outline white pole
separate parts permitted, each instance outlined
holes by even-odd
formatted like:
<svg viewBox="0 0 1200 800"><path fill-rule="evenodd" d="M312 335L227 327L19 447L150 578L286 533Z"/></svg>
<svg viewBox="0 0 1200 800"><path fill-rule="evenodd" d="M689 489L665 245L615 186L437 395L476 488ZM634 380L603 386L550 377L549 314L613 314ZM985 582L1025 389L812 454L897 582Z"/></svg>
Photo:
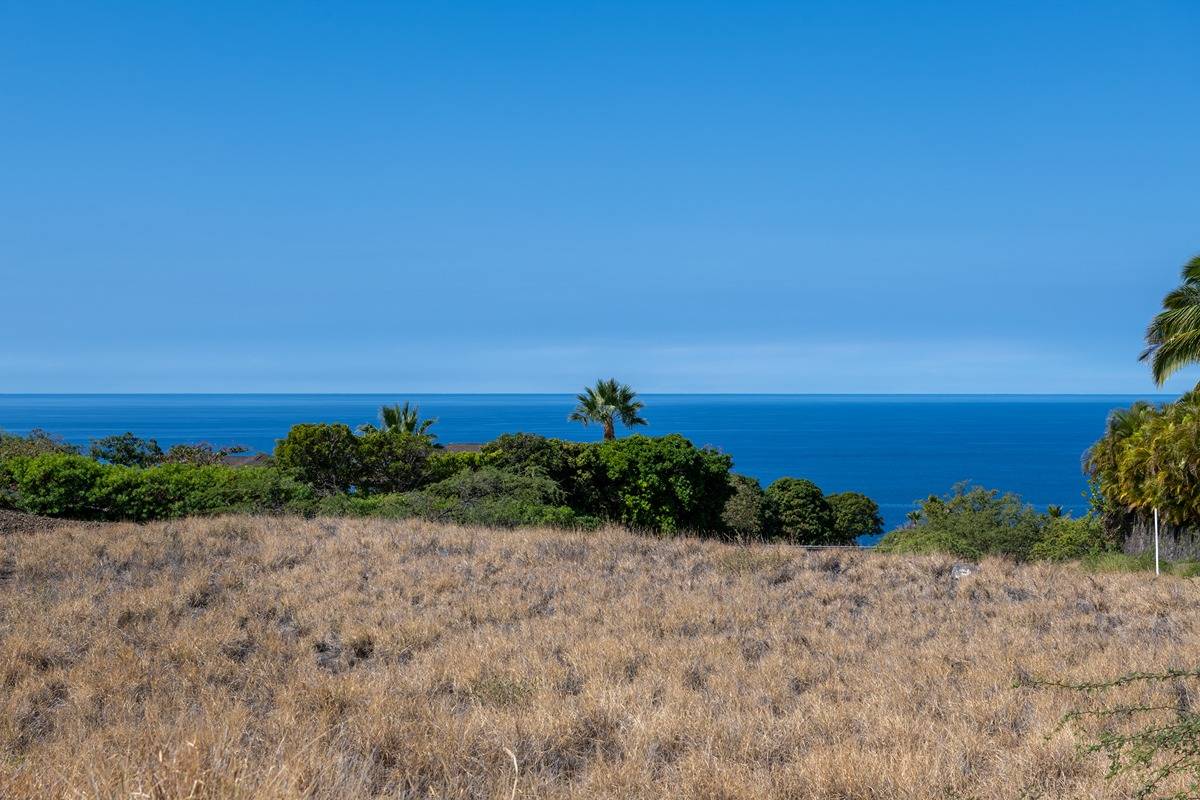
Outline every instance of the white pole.
<svg viewBox="0 0 1200 800"><path fill-rule="evenodd" d="M1155 570L1156 576L1160 574L1159 557L1159 515L1156 507L1154 510L1154 534L1155 556Z"/></svg>

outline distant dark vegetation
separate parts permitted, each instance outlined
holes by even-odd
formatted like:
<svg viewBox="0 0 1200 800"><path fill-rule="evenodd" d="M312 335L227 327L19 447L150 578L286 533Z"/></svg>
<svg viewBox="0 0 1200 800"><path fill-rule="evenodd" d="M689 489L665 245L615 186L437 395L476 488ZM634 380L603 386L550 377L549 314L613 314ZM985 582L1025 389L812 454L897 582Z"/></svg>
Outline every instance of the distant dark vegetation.
<svg viewBox="0 0 1200 800"><path fill-rule="evenodd" d="M600 442L580 443L525 433L506 434L470 452L442 447L417 409L406 404L381 409L381 426L310 423L294 425L271 456L245 456L243 448L216 448L205 443L174 446L164 451L155 441L128 433L93 441L86 452L40 430L23 436L0 433L0 507L48 516L90 520L150 520L225 513L251 513L415 518L495 527L548 526L589 529L608 523L654 534L686 533L744 541L773 540L809 545L847 545L884 531L878 504L856 491L828 495L808 479L783 477L764 488L756 479L732 472L732 457L710 447L697 447L681 435L609 437L611 424ZM920 502L906 524L881 539L879 549L897 553L949 553L972 561L992 554L1019 560L1105 560L1113 568L1135 568L1141 563L1113 561L1127 521L1156 507L1168 522L1193 525L1200 514L1195 492L1200 400L1193 394L1159 408L1141 404L1114 413L1104 436L1088 453L1084 464L1092 480L1092 512L1076 519L1053 507L1040 512L1016 496L964 483ZM612 409L611 400L598 404L597 417Z"/></svg>
<svg viewBox="0 0 1200 800"><path fill-rule="evenodd" d="M679 434L656 437L636 435L590 443L571 442L524 433L506 434L472 452L454 452L437 444L428 422L394 413L381 427L318 423L296 425L277 444L273 457L249 461L239 448L218 449L207 444L177 445L165 451L155 441L128 433L93 441L86 452L40 430L24 436L0 433L0 506L41 515L103 521L141 521L223 513L283 513L424 519L501 527L544 525L589 529L608 523L657 534L688 533L732 539L785 541L804 544L853 544L857 537L883 532L879 508L870 498L854 492L826 495L811 481L783 477L764 489L754 479L731 472L732 457L710 447L697 447Z"/></svg>

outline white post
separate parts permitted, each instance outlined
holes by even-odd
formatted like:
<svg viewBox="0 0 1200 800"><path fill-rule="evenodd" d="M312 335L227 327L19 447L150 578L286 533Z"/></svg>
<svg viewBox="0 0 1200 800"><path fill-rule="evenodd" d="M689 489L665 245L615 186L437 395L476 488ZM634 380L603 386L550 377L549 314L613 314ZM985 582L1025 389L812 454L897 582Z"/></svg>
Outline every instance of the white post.
<svg viewBox="0 0 1200 800"><path fill-rule="evenodd" d="M1156 576L1160 574L1159 557L1159 515L1156 507L1154 510L1154 531L1155 565L1155 572Z"/></svg>

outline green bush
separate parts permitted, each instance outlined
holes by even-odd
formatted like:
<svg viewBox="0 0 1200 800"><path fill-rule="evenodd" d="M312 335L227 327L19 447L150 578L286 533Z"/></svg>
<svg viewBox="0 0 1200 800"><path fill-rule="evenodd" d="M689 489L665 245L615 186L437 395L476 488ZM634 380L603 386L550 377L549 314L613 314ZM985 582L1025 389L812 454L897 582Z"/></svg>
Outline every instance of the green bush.
<svg viewBox="0 0 1200 800"><path fill-rule="evenodd" d="M35 514L90 520L122 520L139 521L221 513L310 513L316 504L312 489L273 468L234 468L223 466L164 465L145 469L100 463L79 455L49 454L35 457L19 457L0 464L0 481L5 487L9 506Z"/></svg>
<svg viewBox="0 0 1200 800"><path fill-rule="evenodd" d="M46 453L41 455L12 457L0 463L0 482L4 487L5 504L22 511L47 516L59 516L80 519L103 519L103 510L96 507L93 494L107 469L123 469L107 467L81 455L64 453Z"/></svg>
<svg viewBox="0 0 1200 800"><path fill-rule="evenodd" d="M1059 561L1077 560L1115 550L1115 543L1106 534L1100 519L1091 515L1078 518L1051 516L1046 524L1041 538L1030 550L1029 557L1036 560Z"/></svg>
<svg viewBox="0 0 1200 800"><path fill-rule="evenodd" d="M964 558L977 559L985 555L1003 555L1019 560L1029 559L1034 546L1040 541L1049 517L1039 514L1016 495L959 483L944 497L931 496L922 502L913 525L887 533L878 546L882 552L909 553L945 552Z"/></svg>
<svg viewBox="0 0 1200 800"><path fill-rule="evenodd" d="M19 456L35 456L48 453L76 454L80 451L76 446L69 444L59 436L51 434L39 428L35 428L26 435L11 434L0 430L0 461Z"/></svg>
<svg viewBox="0 0 1200 800"><path fill-rule="evenodd" d="M519 475L484 466L477 471L464 471L420 490L400 494L354 495L337 495L321 499L317 513L334 516L343 515L400 518L417 517L438 521L499 527L512 527L526 525L545 525L588 528L595 527L597 520L577 513L562 503L564 494L554 482L544 477Z"/></svg>
<svg viewBox="0 0 1200 800"><path fill-rule="evenodd" d="M824 545L841 544L835 539L833 511L820 489L810 480L785 477L778 479L768 486L766 490L771 534L792 543L808 545Z"/></svg>
<svg viewBox="0 0 1200 800"><path fill-rule="evenodd" d="M323 516L339 517L344 516L393 518L398 519L412 517L417 515L413 500L410 494L395 494L355 495L338 494L321 498L316 505L316 513Z"/></svg>
<svg viewBox="0 0 1200 800"><path fill-rule="evenodd" d="M393 493L409 491L420 487L430 480L430 460L436 451L430 437L393 430L368 430L358 439L358 472L352 479L357 491L363 493Z"/></svg>
<svg viewBox="0 0 1200 800"><path fill-rule="evenodd" d="M120 435L113 435L92 441L89 450L90 457L96 460L111 464L136 467L148 467L159 463L163 460L164 454L156 440L139 438L130 431Z"/></svg>
<svg viewBox="0 0 1200 800"><path fill-rule="evenodd" d="M168 463L202 465L224 464L227 457L233 455L246 453L248 448L241 446L235 446L215 448L206 441L192 444L177 444L170 447L162 458L162 463Z"/></svg>
<svg viewBox="0 0 1200 800"><path fill-rule="evenodd" d="M733 490L728 479L731 457L711 449L695 447L682 435L673 434L662 437L636 435L595 444L580 450L576 460L579 472L576 479L594 486L594 496L586 499L601 515L636 529L668 533L688 530L700 533L717 533L723 530L722 512Z"/></svg>
<svg viewBox="0 0 1200 800"><path fill-rule="evenodd" d="M833 538L842 544L854 544L860 536L873 536L882 533L884 522L877 504L868 496L855 492L843 492L826 496L833 513Z"/></svg>
<svg viewBox="0 0 1200 800"><path fill-rule="evenodd" d="M438 448L431 455L428 464L428 482L436 482L450 477L460 472L477 470L483 466L482 458L480 453L467 451L449 452Z"/></svg>
<svg viewBox="0 0 1200 800"><path fill-rule="evenodd" d="M733 493L726 502L722 514L722 520L728 532L733 536L740 539L758 539L765 536L767 529L766 496L758 480L748 476L732 473L729 478Z"/></svg>
<svg viewBox="0 0 1200 800"><path fill-rule="evenodd" d="M278 467L290 473L297 479L312 486L319 494L330 494L349 491L359 478L361 470L358 438L346 424L299 424L292 427L285 438L276 443L275 460Z"/></svg>

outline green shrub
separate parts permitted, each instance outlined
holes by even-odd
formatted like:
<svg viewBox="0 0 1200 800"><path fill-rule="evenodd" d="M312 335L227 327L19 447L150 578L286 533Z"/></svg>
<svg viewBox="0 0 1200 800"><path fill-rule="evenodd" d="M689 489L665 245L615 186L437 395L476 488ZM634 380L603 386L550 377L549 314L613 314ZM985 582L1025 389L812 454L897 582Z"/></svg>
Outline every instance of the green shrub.
<svg viewBox="0 0 1200 800"><path fill-rule="evenodd" d="M868 496L855 492L843 492L826 496L833 513L834 539L843 544L854 544L859 536L875 536L883 532L884 522L877 504Z"/></svg>
<svg viewBox="0 0 1200 800"><path fill-rule="evenodd" d="M88 520L104 518L103 511L94 505L93 492L107 469L125 469L108 467L82 455L63 453L47 453L36 456L17 456L0 463L0 482L4 487L5 502L12 507L25 512L47 516L57 516Z"/></svg>
<svg viewBox="0 0 1200 800"><path fill-rule="evenodd" d="M682 435L673 434L662 437L635 435L591 445L579 451L576 460L578 471L576 480L590 482L595 494L586 500L602 515L636 529L668 533L689 530L701 533L716 533L723 530L722 512L733 490L728 479L731 457L711 449L695 447Z"/></svg>
<svg viewBox="0 0 1200 800"><path fill-rule="evenodd" d="M103 464L79 455L49 454L12 459L0 466L0 482L6 486L5 496L12 507L31 513L88 520L122 520L139 521L221 513L310 513L316 504L312 489L273 468L235 468L220 466L165 465L142 469L112 464Z"/></svg>
<svg viewBox="0 0 1200 800"><path fill-rule="evenodd" d="M400 494L352 495L336 495L321 499L317 513L333 516L345 515L399 518L418 517L431 520L498 527L537 525L590 528L596 526L597 519L577 513L562 503L564 495L558 485L544 477L519 475L485 467L477 471L464 471L420 490Z"/></svg>
<svg viewBox="0 0 1200 800"><path fill-rule="evenodd" d="M59 436L51 434L39 428L35 428L26 435L11 434L0 430L0 461L19 456L35 456L48 453L77 454L80 449L68 443Z"/></svg>
<svg viewBox="0 0 1200 800"><path fill-rule="evenodd" d="M410 496L420 515L428 517L451 520L459 523L508 527L523 525L589 526L592 521L583 519L565 504L565 493L552 479L533 475L520 475L485 466L476 472L464 471Z"/></svg>
<svg viewBox="0 0 1200 800"><path fill-rule="evenodd" d="M1076 560L1114 550L1115 544L1106 534L1100 519L1094 516L1089 515L1077 519L1066 516L1057 517L1051 516L1045 527L1041 538L1030 550L1029 557L1036 560L1059 561Z"/></svg>
<svg viewBox="0 0 1200 800"><path fill-rule="evenodd" d="M914 524L888 533L877 546L883 552L910 553L946 552L963 558L977 559L985 555L1001 555L1020 560L1030 558L1033 547L1040 541L1049 518L1039 514L1016 495L959 483L944 497L931 496L922 502Z"/></svg>
<svg viewBox="0 0 1200 800"><path fill-rule="evenodd" d="M482 458L480 453L467 451L449 452L440 449L433 451L428 463L428 482L436 482L450 477L460 472L477 470L483 466Z"/></svg>
<svg viewBox="0 0 1200 800"><path fill-rule="evenodd" d="M430 462L436 448L428 436L408 433L397 430L372 430L363 433L358 442L358 472L353 481L359 493L393 493L409 491L420 487L430 480Z"/></svg>
<svg viewBox="0 0 1200 800"><path fill-rule="evenodd" d="M353 495L338 494L321 498L316 505L316 514L334 517L347 516L393 518L397 519L417 516L413 501L409 494L399 494Z"/></svg>
<svg viewBox="0 0 1200 800"><path fill-rule="evenodd" d="M177 444L170 447L162 458L162 463L167 463L201 465L215 465L224 464L227 457L233 455L246 453L248 448L241 446L235 446L216 448L206 442L191 444Z"/></svg>
<svg viewBox="0 0 1200 800"><path fill-rule="evenodd" d="M767 529L766 496L758 480L748 476L732 473L729 478L733 493L726 502L722 515L722 520L728 532L739 539L758 539L764 537Z"/></svg>
<svg viewBox="0 0 1200 800"><path fill-rule="evenodd" d="M783 476L768 486L766 496L770 518L770 530L772 534L793 543L809 545L823 545L842 544L835 536L833 510L821 491L812 481Z"/></svg>
<svg viewBox="0 0 1200 800"><path fill-rule="evenodd" d="M349 491L359 478L361 470L358 438L346 424L299 424L292 427L285 438L276 443L275 460L278 467L292 474L297 479L312 486L320 495Z"/></svg>
<svg viewBox="0 0 1200 800"><path fill-rule="evenodd" d="M484 445L480 452L481 464L514 473L547 477L562 485L569 481L575 470L574 457L579 445L530 433L503 434L503 435Z"/></svg>
<svg viewBox="0 0 1200 800"><path fill-rule="evenodd" d="M89 450L90 458L110 464L135 467L147 467L160 463L164 455L156 440L139 438L130 431L120 435L113 435L92 441Z"/></svg>

